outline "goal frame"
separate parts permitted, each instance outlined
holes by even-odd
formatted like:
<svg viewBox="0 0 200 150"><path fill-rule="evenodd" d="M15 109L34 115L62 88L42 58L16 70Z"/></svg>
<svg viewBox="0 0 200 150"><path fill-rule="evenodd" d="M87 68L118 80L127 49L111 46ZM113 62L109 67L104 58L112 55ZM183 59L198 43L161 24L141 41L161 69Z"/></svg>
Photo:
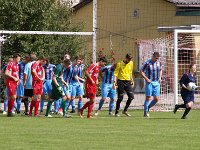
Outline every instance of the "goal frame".
<svg viewBox="0 0 200 150"><path fill-rule="evenodd" d="M178 34L183 33L200 33L200 30L185 30L175 29L174 32L174 104L178 104Z"/></svg>

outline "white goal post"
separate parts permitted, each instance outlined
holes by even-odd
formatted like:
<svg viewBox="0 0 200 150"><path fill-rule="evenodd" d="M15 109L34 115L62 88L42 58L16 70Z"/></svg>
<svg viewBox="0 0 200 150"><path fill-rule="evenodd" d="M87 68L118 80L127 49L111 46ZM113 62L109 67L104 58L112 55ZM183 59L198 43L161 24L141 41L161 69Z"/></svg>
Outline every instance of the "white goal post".
<svg viewBox="0 0 200 150"><path fill-rule="evenodd" d="M178 83L179 71L179 67L178 62L180 58L179 57L180 54L178 53L181 48L180 43L181 39L179 38L179 34L189 34L193 35L193 38L190 38L186 37L185 40L187 43L188 44L188 41L194 41L195 46L194 48L188 47L188 51L189 49L196 52L195 53L194 55L195 55L194 59L197 59L192 61L197 64L197 77L199 76L198 73L199 69L198 71L199 66L198 65L200 65L199 61L200 57L197 56L197 52L198 54L200 50L200 44L196 44L200 42L200 30L194 29L196 30L183 30L177 29L175 30L174 31L174 104L178 104L178 98L179 92L178 94L179 88L178 90L179 85ZM189 44L193 44L194 43L189 43ZM196 33L196 37L195 39L195 35ZM191 35L187 35L189 36ZM188 57L190 57L189 55ZM198 78L197 79L198 81Z"/></svg>
<svg viewBox="0 0 200 150"><path fill-rule="evenodd" d="M197 86L200 86L200 30L175 30L169 33L164 36L153 39L140 39L137 41L140 61L139 62L139 67L141 67L144 62L152 57L152 52L159 52L161 56L160 60L163 67L163 73L161 85L161 93L160 100L155 109L156 110L170 111L174 109L174 105L178 103L183 103L180 93L180 87L178 83L181 77L184 73L188 72L189 66L192 62L193 63L197 64ZM194 106L199 108L200 100L200 93L199 88L195 93L195 101L197 105ZM141 95L139 99L142 99Z"/></svg>

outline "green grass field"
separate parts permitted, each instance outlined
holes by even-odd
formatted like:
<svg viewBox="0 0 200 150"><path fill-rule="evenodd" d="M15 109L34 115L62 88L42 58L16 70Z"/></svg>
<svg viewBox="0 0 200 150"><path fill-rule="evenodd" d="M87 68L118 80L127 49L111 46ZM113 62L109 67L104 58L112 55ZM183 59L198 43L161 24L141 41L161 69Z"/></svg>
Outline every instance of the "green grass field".
<svg viewBox="0 0 200 150"><path fill-rule="evenodd" d="M131 117L109 117L106 111L102 111L100 115L96 118L90 119L84 118L82 119L75 115L72 118L68 119L58 117L52 118L48 118L42 117L38 118L32 117L33 118L17 115L12 118L7 118L6 116L0 115L0 149L2 150L6 149L19 150L27 149L25 150L33 149L40 150L44 149L53 150L59 149L61 150L65 149L72 150L122 150L161 150L165 149L170 150L187 150L200 149L200 110L192 110L189 115L189 118L185 120L181 120L180 118L183 112L179 112L175 115L171 112L150 112L151 118L142 118L143 112L138 110L134 111L130 111Z"/></svg>

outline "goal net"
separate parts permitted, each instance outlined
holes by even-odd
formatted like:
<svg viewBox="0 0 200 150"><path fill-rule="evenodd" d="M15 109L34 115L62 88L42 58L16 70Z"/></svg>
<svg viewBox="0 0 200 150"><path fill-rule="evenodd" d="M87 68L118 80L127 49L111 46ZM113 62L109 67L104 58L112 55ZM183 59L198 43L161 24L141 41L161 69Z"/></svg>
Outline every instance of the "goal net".
<svg viewBox="0 0 200 150"><path fill-rule="evenodd" d="M140 59L139 66L141 67L144 62L152 57L152 52L159 52L161 56L160 60L162 64L163 72L162 80L161 85L161 94L159 104L153 109L163 111L168 111L173 110L175 103L181 103L183 102L180 95L180 87L178 82L183 74L188 71L188 68L191 63L197 64L197 85L199 85L199 74L200 56L199 52L200 48L200 30L183 30L181 31L176 31L164 37L154 39L144 40L138 40L137 44L138 44L139 55ZM195 93L195 107L199 107L198 105L200 101L199 93L197 90ZM146 98L140 95L140 99ZM141 103L136 105L143 105L143 101Z"/></svg>

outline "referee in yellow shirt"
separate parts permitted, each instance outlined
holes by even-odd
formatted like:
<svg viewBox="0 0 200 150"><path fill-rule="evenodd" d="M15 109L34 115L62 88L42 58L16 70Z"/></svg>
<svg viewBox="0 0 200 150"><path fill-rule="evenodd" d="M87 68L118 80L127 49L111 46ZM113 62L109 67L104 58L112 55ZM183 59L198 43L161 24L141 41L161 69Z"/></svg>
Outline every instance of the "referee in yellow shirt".
<svg viewBox="0 0 200 150"><path fill-rule="evenodd" d="M125 58L124 60L117 63L117 66L114 72L114 80L113 89L116 89L116 86L118 86L117 90L118 94L118 98L116 104L115 116L117 117L121 116L119 114L120 104L123 99L124 92L126 91L127 95L128 95L128 99L126 103L126 105L122 113L123 114L129 117L130 116L132 116L127 112L129 105L130 105L132 100L134 99L133 86L134 85L133 78L132 74L134 69L134 64L132 60L131 62L132 57L131 54L126 54Z"/></svg>

